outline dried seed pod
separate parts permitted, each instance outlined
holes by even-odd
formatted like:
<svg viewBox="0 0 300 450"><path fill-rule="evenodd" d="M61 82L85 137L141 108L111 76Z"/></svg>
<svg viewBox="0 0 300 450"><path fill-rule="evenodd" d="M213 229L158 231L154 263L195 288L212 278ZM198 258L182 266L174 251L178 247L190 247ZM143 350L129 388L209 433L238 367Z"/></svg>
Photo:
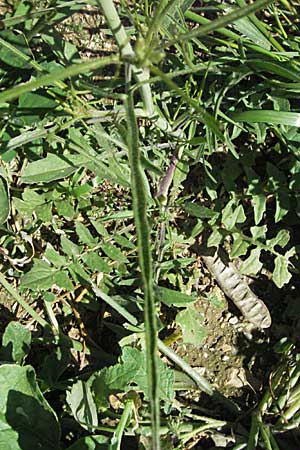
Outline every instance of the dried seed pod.
<svg viewBox="0 0 300 450"><path fill-rule="evenodd" d="M202 257L208 269L216 280L221 289L227 296L239 309L246 319L250 322L257 328L268 328L271 324L271 316L264 302L253 293L244 279L238 271L234 264L230 262L228 257L224 250L215 247L209 248L203 245L196 248L197 253Z"/></svg>

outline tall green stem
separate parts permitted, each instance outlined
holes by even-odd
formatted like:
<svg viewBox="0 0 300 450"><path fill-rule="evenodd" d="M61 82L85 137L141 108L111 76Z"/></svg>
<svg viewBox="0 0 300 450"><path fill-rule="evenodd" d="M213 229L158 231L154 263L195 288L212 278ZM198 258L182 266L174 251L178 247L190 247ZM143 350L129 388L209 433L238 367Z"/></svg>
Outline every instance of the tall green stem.
<svg viewBox="0 0 300 450"><path fill-rule="evenodd" d="M151 410L152 436L152 450L160 450L160 440L159 436L160 422L159 395L158 352L157 351L157 335L156 318L155 301L153 289L153 269L150 242L150 232L147 217L147 197L144 185L144 174L141 163L141 157L139 149L138 130L134 109L133 95L131 91L127 95L126 106L128 125L128 144L129 158L131 170L131 181L133 204L134 217L135 221L138 245L139 264L142 276L144 295L144 314L146 341L147 372Z"/></svg>
<svg viewBox="0 0 300 450"><path fill-rule="evenodd" d="M100 7L113 34L118 45L121 56L126 59L135 59L135 53L129 41L129 38L120 20L118 13L112 0L96 0ZM154 108L151 90L149 83L144 83L141 87L141 93L145 110L150 117L154 114ZM133 65L132 70L137 82L142 83L148 80L149 76L148 71L145 69L137 67Z"/></svg>

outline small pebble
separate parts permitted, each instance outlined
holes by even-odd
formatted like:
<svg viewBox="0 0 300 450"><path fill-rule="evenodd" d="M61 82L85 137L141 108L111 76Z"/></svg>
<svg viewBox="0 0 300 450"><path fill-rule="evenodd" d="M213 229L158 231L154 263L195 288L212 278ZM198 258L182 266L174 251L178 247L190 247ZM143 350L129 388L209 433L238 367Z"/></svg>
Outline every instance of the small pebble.
<svg viewBox="0 0 300 450"><path fill-rule="evenodd" d="M233 316L233 317L229 319L229 323L232 325L234 325L238 323L239 321L237 317L235 316Z"/></svg>

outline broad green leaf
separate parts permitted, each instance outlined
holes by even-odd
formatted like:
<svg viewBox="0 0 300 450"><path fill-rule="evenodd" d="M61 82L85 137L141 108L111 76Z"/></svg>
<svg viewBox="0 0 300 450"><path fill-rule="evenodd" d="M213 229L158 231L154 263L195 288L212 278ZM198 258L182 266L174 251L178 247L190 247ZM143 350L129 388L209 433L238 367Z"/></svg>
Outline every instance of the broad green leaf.
<svg viewBox="0 0 300 450"><path fill-rule="evenodd" d="M275 219L275 223L277 223L289 212L290 208L290 197L289 192L285 189L284 188L281 190L279 190L276 196L276 204Z"/></svg>
<svg viewBox="0 0 300 450"><path fill-rule="evenodd" d="M12 321L7 326L3 335L2 340L2 346L0 352L0 359L3 361L11 361L16 363L21 364L24 358L28 353L30 349L31 341L31 335L30 331L18 322Z"/></svg>
<svg viewBox="0 0 300 450"><path fill-rule="evenodd" d="M231 258L236 258L238 257L246 254L249 246L250 244L248 241L244 240L242 236L238 233L233 233L232 236L234 240L231 250L230 255Z"/></svg>
<svg viewBox="0 0 300 450"><path fill-rule="evenodd" d="M49 202L42 205L36 207L35 212L38 220L40 220L46 224L47 222L51 222L52 220L52 202Z"/></svg>
<svg viewBox="0 0 300 450"><path fill-rule="evenodd" d="M61 157L57 155L49 152L46 158L31 162L26 166L22 174L21 179L24 183L32 184L34 183L49 182L61 179L66 177L73 173L86 162L86 158L76 155L72 155L68 153L63 154Z"/></svg>
<svg viewBox="0 0 300 450"><path fill-rule="evenodd" d="M172 403L175 395L174 386L174 372L160 359L158 359L159 386L159 398L167 402ZM148 384L148 377L146 369L146 355L143 351L143 358L141 361L140 369L137 374L135 380L138 386L144 393L147 400L149 399L150 395ZM129 347L125 347L127 350L122 357L125 365L130 366L132 362L136 357L135 353L132 352L133 348Z"/></svg>
<svg viewBox="0 0 300 450"><path fill-rule="evenodd" d="M82 257L82 261L94 272L97 272L110 273L112 269L104 259L100 257L97 253L93 252L91 252Z"/></svg>
<svg viewBox="0 0 300 450"><path fill-rule="evenodd" d="M243 18L238 20L233 23L232 25L235 29L248 38L253 42L258 45L268 50L270 50L271 46L269 41L258 29L250 20L247 16Z"/></svg>
<svg viewBox="0 0 300 450"><path fill-rule="evenodd" d="M41 369L39 372L39 379L44 390L48 390L54 386L72 361L72 354L68 346L61 345L51 349L51 353L44 358Z"/></svg>
<svg viewBox="0 0 300 450"><path fill-rule="evenodd" d="M194 302L196 301L196 298L190 295L185 294L181 292L170 289L163 287L158 286L156 287L155 288L155 294L158 300L168 306L172 306L181 307Z"/></svg>
<svg viewBox="0 0 300 450"><path fill-rule="evenodd" d="M71 410L74 417L79 424L84 428L89 431L94 431L94 427L98 427L98 418L96 406L94 402L89 383L85 382L81 380L79 380L72 386L71 391L67 392L66 400Z"/></svg>
<svg viewBox="0 0 300 450"><path fill-rule="evenodd" d="M65 236L61 236L61 245L64 252L69 256L76 259L81 253L82 251L82 247L77 245Z"/></svg>
<svg viewBox="0 0 300 450"><path fill-rule="evenodd" d="M86 244L91 247L95 246L97 243L97 239L94 238L89 230L84 224L80 222L76 222L75 229L81 243Z"/></svg>
<svg viewBox="0 0 300 450"><path fill-rule="evenodd" d="M37 123L51 110L55 109L58 105L56 101L52 98L48 97L46 93L39 93L27 92L19 97L19 106L17 112L18 119L23 121L24 124L28 125L32 125L33 123Z"/></svg>
<svg viewBox="0 0 300 450"><path fill-rule="evenodd" d="M254 240L265 240L266 236L267 229L267 225L263 225L261 226L256 226L250 227L251 234Z"/></svg>
<svg viewBox="0 0 300 450"><path fill-rule="evenodd" d="M210 247L218 246L222 241L223 237L222 233L218 230L220 229L215 228L210 235L207 241L207 246Z"/></svg>
<svg viewBox="0 0 300 450"><path fill-rule="evenodd" d="M136 245L131 241L125 237L121 235L114 235L114 241L120 245L122 247L127 248L132 250L136 249Z"/></svg>
<svg viewBox="0 0 300 450"><path fill-rule="evenodd" d="M176 317L176 323L181 327L183 335L183 339L184 343L188 343L192 344L196 346L201 346L204 340L207 335L207 330L203 323L203 316L198 312L194 306L189 306L184 310L179 312Z"/></svg>
<svg viewBox="0 0 300 450"><path fill-rule="evenodd" d="M92 436L89 436L81 438L65 450L107 450L109 445L110 437L106 436L96 435Z"/></svg>
<svg viewBox="0 0 300 450"><path fill-rule="evenodd" d="M272 249L274 249L275 246L278 246L282 248L286 246L290 239L290 234L288 230L284 229L281 229L275 237L271 239L266 241L266 245Z"/></svg>
<svg viewBox="0 0 300 450"><path fill-rule="evenodd" d="M288 266L289 262L285 257L286 256L278 255L275 259L275 267L273 272L272 279L278 288L282 288L285 284L289 282L292 276L288 270Z"/></svg>
<svg viewBox="0 0 300 450"><path fill-rule="evenodd" d="M102 249L105 254L114 261L116 261L122 263L128 263L128 259L126 257L119 248L110 243L103 243L101 246Z"/></svg>
<svg viewBox="0 0 300 450"><path fill-rule="evenodd" d="M85 284L89 285L91 280L90 274L85 270L81 263L77 262L72 262L68 267L68 269L75 283Z"/></svg>
<svg viewBox="0 0 300 450"><path fill-rule="evenodd" d="M104 225L100 222L98 222L95 220L91 219L91 222L93 226L99 235L104 237L108 237L109 235L108 231L107 230Z"/></svg>
<svg viewBox="0 0 300 450"><path fill-rule="evenodd" d="M202 219L211 218L217 216L219 213L213 210L201 205L193 203L188 203L186 204L185 205L185 209L187 213L195 217L201 218Z"/></svg>
<svg viewBox="0 0 300 450"><path fill-rule="evenodd" d="M84 161L83 165L93 172L102 179L108 179L113 183L117 183L126 186L130 186L129 179L130 181L130 172L127 166L126 166L119 161L117 163L114 156L108 155L104 158L100 158L90 145L89 145L87 136L83 136L78 129L70 128L69 133L69 148L76 151L83 160Z"/></svg>
<svg viewBox="0 0 300 450"><path fill-rule="evenodd" d="M222 212L222 222L227 230L231 230L237 225L235 224L243 223L246 219L245 213L242 205L237 205L239 206L235 207L235 200L231 200L225 207Z"/></svg>
<svg viewBox="0 0 300 450"><path fill-rule="evenodd" d="M270 110L249 110L244 112L234 113L229 116L234 120L238 122L259 123L261 122L276 125L285 125L299 127L300 125L300 113L294 112L289 112Z"/></svg>
<svg viewBox="0 0 300 450"><path fill-rule="evenodd" d="M64 256L59 254L53 247L50 243L47 243L45 252L44 254L48 261L55 266L55 267L60 268L67 265L68 263L67 258Z"/></svg>
<svg viewBox="0 0 300 450"><path fill-rule="evenodd" d="M27 61L29 60L29 51L28 44L23 34L17 34L10 30L5 30L0 32L1 43L0 52L0 60L9 66L21 69L26 69L31 68Z"/></svg>
<svg viewBox="0 0 300 450"><path fill-rule="evenodd" d="M102 369L97 375L92 377L93 381L92 389L94 392L96 402L98 406L104 408L107 404L107 400L109 393L118 392L125 392L131 389L135 386L143 391L146 397L149 398L147 377L146 368L146 355L144 351L143 352L131 347L125 346L122 351L121 361L117 364L108 368ZM161 360L159 360L160 388L160 399L171 402L174 397L173 382L174 384L174 376L173 371L166 366Z"/></svg>
<svg viewBox="0 0 300 450"><path fill-rule="evenodd" d="M226 301L222 292L222 290L220 293L220 289L214 289L206 295L207 300L211 303L213 307L220 309L224 309L226 306Z"/></svg>
<svg viewBox="0 0 300 450"><path fill-rule="evenodd" d="M0 174L0 225L4 224L7 220L9 216L10 210L9 200L7 192L7 185L4 179L3 179Z"/></svg>
<svg viewBox="0 0 300 450"><path fill-rule="evenodd" d="M51 203L47 202L45 194L39 194L34 190L29 188L25 188L22 195L22 199L15 197L13 199L13 203L16 208L21 215L26 218L32 218L32 215L35 211L37 214L41 212L41 208L45 207L45 206L51 209ZM43 214L43 209L42 212Z"/></svg>
<svg viewBox="0 0 300 450"><path fill-rule="evenodd" d="M258 225L262 219L264 214L266 210L266 196L263 194L256 194L258 195L254 195L252 199L252 203L254 210L254 220L256 225Z"/></svg>
<svg viewBox="0 0 300 450"><path fill-rule="evenodd" d="M60 428L55 414L43 396L37 384L34 369L30 366L23 367L12 364L7 365L0 366L0 383L1 387L0 404L0 449L25 450L41 449L44 450L60 450Z"/></svg>
<svg viewBox="0 0 300 450"><path fill-rule="evenodd" d="M68 220L69 220L73 219L76 214L73 204L72 199L70 198L64 198L66 199L55 200L54 204L55 204L57 211L58 215L60 215L64 217Z"/></svg>
<svg viewBox="0 0 300 450"><path fill-rule="evenodd" d="M262 267L262 263L261 263L259 258L260 258L261 249L260 248L256 248L251 251L251 252L249 256L241 265L240 269L241 273L245 274L246 275L255 275L260 271Z"/></svg>
<svg viewBox="0 0 300 450"><path fill-rule="evenodd" d="M34 259L34 265L31 270L24 275L21 279L21 284L22 288L26 288L32 290L46 290L50 288L55 284L59 286L68 290L72 290L73 286L68 276L66 271L63 271L59 268L51 267L49 264L42 260Z"/></svg>

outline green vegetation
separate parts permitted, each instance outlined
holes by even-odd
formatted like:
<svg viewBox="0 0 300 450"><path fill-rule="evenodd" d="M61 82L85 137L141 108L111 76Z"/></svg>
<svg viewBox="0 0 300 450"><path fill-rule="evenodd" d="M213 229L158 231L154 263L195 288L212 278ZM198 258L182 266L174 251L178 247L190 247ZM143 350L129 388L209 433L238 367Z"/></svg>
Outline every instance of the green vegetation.
<svg viewBox="0 0 300 450"><path fill-rule="evenodd" d="M0 308L2 344L0 348L0 449L41 450L200 449L297 450L300 446L299 428L300 418L299 288L300 164L299 153L300 131L300 23L298 2L261 0L248 4L245 0L221 1L166 0L162 1L62 0L4 0L0 6L0 116ZM250 322L261 329L249 329L224 295L234 302ZM238 299L233 277L245 285ZM242 277L251 277L254 295ZM221 265L229 276L217 277ZM247 292L248 304L242 303Z"/></svg>

